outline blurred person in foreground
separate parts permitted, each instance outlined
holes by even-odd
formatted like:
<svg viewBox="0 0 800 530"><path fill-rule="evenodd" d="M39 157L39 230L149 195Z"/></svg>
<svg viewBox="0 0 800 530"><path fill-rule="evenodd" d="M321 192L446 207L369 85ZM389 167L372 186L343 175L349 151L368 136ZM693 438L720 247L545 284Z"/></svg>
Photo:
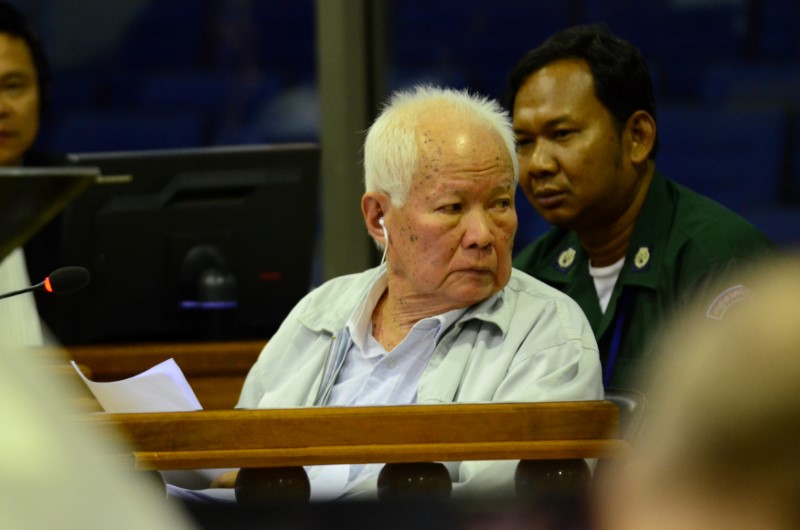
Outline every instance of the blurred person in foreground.
<svg viewBox="0 0 800 530"><path fill-rule="evenodd" d="M797 255L761 264L745 277L749 290L747 296L728 306L720 321L698 318L705 311L704 302L683 313L656 344L660 356L643 381L652 405L635 459L618 474L607 477L599 503L599 528L667 530L765 529L785 530L800 528L800 355L800 260Z"/></svg>
<svg viewBox="0 0 800 530"><path fill-rule="evenodd" d="M0 417L3 427L0 446L0 529L56 529L63 530L112 529L119 530L162 529L187 530L194 527L192 520L181 508L166 498L164 486L144 472L133 471L132 461L122 457L131 454L131 448L114 432L86 422L80 417L87 413L77 405L84 389L77 376L67 377L59 368L71 369L58 350L29 351L22 346L9 344L5 338L14 335L9 323L0 320Z"/></svg>
<svg viewBox="0 0 800 530"><path fill-rule="evenodd" d="M592 326L600 350L605 387L634 387L639 369L648 362L647 344L662 322L691 295L702 292L711 318L727 302L744 294L734 277L729 285L708 288L714 277L751 262L757 256L773 249L772 243L746 220L717 203L665 178L655 169L658 146L656 107L648 68L639 50L600 25L565 28L522 57L510 76L508 102L512 112L520 171L520 186L533 206L554 228L521 251L514 259L514 266L573 297L580 305Z"/></svg>
<svg viewBox="0 0 800 530"><path fill-rule="evenodd" d="M568 296L511 267L511 251L517 223L513 200L518 177L509 118L497 102L464 92L420 86L412 91L396 93L367 133L364 150L366 191L360 201L367 232L384 251L385 262L375 269L330 280L301 300L266 346L245 381L238 408L278 408L283 407L595 400L602 397L598 353L592 333L579 307ZM515 461L453 463L454 496L476 492L513 495ZM349 466L348 484L360 484L351 494L373 496L380 465ZM233 485L234 476L228 475L219 484ZM315 469L310 470L313 491Z"/></svg>

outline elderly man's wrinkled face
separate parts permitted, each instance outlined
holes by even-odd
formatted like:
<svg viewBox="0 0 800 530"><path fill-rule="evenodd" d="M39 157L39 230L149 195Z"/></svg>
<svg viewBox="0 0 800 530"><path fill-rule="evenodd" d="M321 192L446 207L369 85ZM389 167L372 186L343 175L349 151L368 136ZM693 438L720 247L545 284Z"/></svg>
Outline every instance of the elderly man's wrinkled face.
<svg viewBox="0 0 800 530"><path fill-rule="evenodd" d="M488 127L445 116L427 118L417 135L420 152L419 164L407 201L401 208L393 208L385 220L390 240L387 259L390 271L397 281L394 285L396 295L429 297L433 303L455 308L468 306L485 299L504 287L511 274L511 252L517 221L514 205L514 175L510 154L497 133Z"/></svg>
<svg viewBox="0 0 800 530"><path fill-rule="evenodd" d="M0 33L0 166L11 166L20 164L23 155L34 142L39 127L39 90L36 72L30 51L24 40L6 33Z"/></svg>

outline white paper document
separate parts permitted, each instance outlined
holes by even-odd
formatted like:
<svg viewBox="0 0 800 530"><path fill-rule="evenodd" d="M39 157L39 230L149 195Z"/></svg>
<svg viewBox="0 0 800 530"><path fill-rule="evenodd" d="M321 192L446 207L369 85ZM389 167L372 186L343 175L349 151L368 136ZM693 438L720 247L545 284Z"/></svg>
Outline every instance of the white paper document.
<svg viewBox="0 0 800 530"><path fill-rule="evenodd" d="M201 410L202 407L181 370L173 359L171 358L141 373L126 379L110 382L94 382L85 377L74 361L70 362L87 385L104 410L110 413L159 412L191 411Z"/></svg>

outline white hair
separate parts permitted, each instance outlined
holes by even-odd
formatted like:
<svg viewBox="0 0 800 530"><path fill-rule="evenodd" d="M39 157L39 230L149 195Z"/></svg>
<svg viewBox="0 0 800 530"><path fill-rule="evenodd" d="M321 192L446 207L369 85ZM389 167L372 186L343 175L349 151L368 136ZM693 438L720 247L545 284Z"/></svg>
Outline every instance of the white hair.
<svg viewBox="0 0 800 530"><path fill-rule="evenodd" d="M400 208L406 201L418 163L417 129L421 119L434 108L445 106L453 110L455 114L483 124L498 133L507 149L513 165L515 187L518 181L518 164L513 133L509 115L496 100L470 93L466 90L459 90L423 85L407 90L395 92L379 116L369 128L364 146L365 191L386 193L391 199L393 206Z"/></svg>

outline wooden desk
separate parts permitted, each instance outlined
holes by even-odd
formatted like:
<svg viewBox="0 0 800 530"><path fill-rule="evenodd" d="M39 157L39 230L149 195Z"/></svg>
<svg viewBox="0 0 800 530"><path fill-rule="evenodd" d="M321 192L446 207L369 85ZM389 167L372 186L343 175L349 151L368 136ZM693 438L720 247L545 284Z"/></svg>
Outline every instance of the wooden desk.
<svg viewBox="0 0 800 530"><path fill-rule="evenodd" d="M174 359L185 375L203 407L210 410L231 409L236 405L246 375L256 360L267 341L255 341L145 344L69 346L65 347L69 356L79 364L86 366L91 370L91 378L95 381L113 381L130 377L170 358Z"/></svg>

